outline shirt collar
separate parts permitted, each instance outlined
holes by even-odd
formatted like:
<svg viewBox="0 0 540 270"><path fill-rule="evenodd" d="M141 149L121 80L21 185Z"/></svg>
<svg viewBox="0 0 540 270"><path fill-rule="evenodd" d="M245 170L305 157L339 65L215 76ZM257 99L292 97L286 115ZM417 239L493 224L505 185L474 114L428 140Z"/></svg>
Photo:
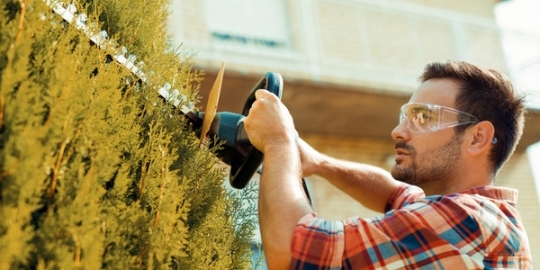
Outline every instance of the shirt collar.
<svg viewBox="0 0 540 270"><path fill-rule="evenodd" d="M486 186L481 186L483 187L478 187L470 189L460 192L465 194L478 195L490 198L497 200L503 200L510 204L514 206L517 204L518 190L506 187Z"/></svg>

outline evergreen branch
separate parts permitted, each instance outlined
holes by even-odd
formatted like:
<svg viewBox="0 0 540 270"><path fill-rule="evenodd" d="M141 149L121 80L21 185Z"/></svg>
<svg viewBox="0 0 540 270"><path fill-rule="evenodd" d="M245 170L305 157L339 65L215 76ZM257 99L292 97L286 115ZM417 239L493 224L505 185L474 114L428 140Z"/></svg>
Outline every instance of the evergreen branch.
<svg viewBox="0 0 540 270"><path fill-rule="evenodd" d="M164 191L166 182L166 177L167 168L165 167L166 163L164 162L161 169L161 175L162 181L160 189L160 196L159 194L158 204L156 208L156 214L153 226L155 230L157 227L160 217L160 209L162 204ZM165 151L163 150L161 145L157 146L159 147L163 160L165 157Z"/></svg>
<svg viewBox="0 0 540 270"><path fill-rule="evenodd" d="M5 101L7 98L7 93L6 95L2 95L0 98L0 129L1 129L3 125L3 121L5 108Z"/></svg>
<svg viewBox="0 0 540 270"><path fill-rule="evenodd" d="M79 240L76 234L72 232L73 238L74 238L73 240L75 244L75 265L76 267L80 267L81 265L81 245Z"/></svg>
<svg viewBox="0 0 540 270"><path fill-rule="evenodd" d="M16 45L20 39L23 31L24 21L26 14L28 0L23 0L25 1L20 1L20 9L21 7L20 13L17 31L14 41L10 45L7 57L6 73L5 77L2 81L2 86L0 89L7 89L11 81L12 69L13 62L15 55L15 49ZM2 119L0 123L1 128L3 121L3 109L4 105L3 104L5 101L2 96L2 109Z"/></svg>
<svg viewBox="0 0 540 270"><path fill-rule="evenodd" d="M150 167L148 164L149 162L147 158L145 156L145 159L142 165L141 166L141 171L139 179L138 188L137 200L140 200L142 197L143 196L144 184L143 182L145 174L145 168L149 168Z"/></svg>
<svg viewBox="0 0 540 270"><path fill-rule="evenodd" d="M135 28L135 31L134 29L133 34L129 42L129 43L133 44L136 37L137 37L138 31L139 31L142 19L143 18L139 18L137 25Z"/></svg>
<svg viewBox="0 0 540 270"><path fill-rule="evenodd" d="M141 252L137 261L137 265L139 268L142 263L144 259L144 257L147 253L150 247L150 243L147 243Z"/></svg>
<svg viewBox="0 0 540 270"><path fill-rule="evenodd" d="M74 150L74 146L76 141L80 135L83 125L84 121L80 123L74 136L70 141L71 141L70 148L68 150L66 157L69 158L70 158Z"/></svg>
<svg viewBox="0 0 540 270"><path fill-rule="evenodd" d="M52 198L55 190L59 171L60 171L61 162L63 157L63 154L68 142L69 142L69 139L67 139L62 142L55 165L52 176L50 187L49 188L48 199L50 202Z"/></svg>
<svg viewBox="0 0 540 270"><path fill-rule="evenodd" d="M13 172L18 166L20 162L21 161L16 161L11 167L1 172L0 173L0 180L5 177L11 174L11 172Z"/></svg>
<svg viewBox="0 0 540 270"><path fill-rule="evenodd" d="M20 1L20 3L21 11L19 20L17 33L15 37L14 43L12 45L14 48L15 44L17 44L19 40L21 35L22 35L24 22L25 17L27 8L28 0L23 0L25 1Z"/></svg>

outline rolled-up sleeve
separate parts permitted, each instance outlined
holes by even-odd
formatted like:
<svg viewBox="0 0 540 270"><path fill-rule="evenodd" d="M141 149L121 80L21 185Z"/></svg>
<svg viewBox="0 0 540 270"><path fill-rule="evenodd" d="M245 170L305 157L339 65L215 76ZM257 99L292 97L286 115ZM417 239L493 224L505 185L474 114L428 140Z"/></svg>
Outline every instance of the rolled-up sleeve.
<svg viewBox="0 0 540 270"><path fill-rule="evenodd" d="M353 217L343 221L329 221L318 217L316 213L310 213L299 220L294 232L291 247L293 256L293 260L291 265L292 269L342 269L343 258L345 251L345 226L352 226L356 228L357 218ZM386 210L397 209L425 195L421 189L414 186L404 184L396 189L387 203Z"/></svg>
<svg viewBox="0 0 540 270"><path fill-rule="evenodd" d="M297 225L293 235L292 243L292 247L293 258L291 266L292 269L341 269L342 263L342 257L344 253L344 227L342 222L338 221L328 221L317 217L317 213L311 213L301 218Z"/></svg>
<svg viewBox="0 0 540 270"><path fill-rule="evenodd" d="M392 194L387 203L385 207L385 212L402 208L402 207L419 199L425 197L424 191L420 188L416 186L405 184L400 185Z"/></svg>

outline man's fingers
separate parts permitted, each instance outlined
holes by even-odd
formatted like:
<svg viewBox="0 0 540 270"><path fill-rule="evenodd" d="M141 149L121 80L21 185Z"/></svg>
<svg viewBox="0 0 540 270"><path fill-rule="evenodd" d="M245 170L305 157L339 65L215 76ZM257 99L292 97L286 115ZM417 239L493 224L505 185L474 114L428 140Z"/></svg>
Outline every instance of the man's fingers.
<svg viewBox="0 0 540 270"><path fill-rule="evenodd" d="M261 99L267 96L270 92L268 90L264 89L259 89L255 92L255 96L257 100Z"/></svg>
<svg viewBox="0 0 540 270"><path fill-rule="evenodd" d="M256 100L252 105L248 113L248 116L251 111L256 110L266 110L262 108L266 107L269 108L274 106L270 104L275 104L280 102L278 97L276 96L272 93L265 89L259 89L255 92L255 96ZM267 105L262 105L265 104Z"/></svg>
<svg viewBox="0 0 540 270"><path fill-rule="evenodd" d="M256 100L266 99L267 98L271 98L271 100L279 100L279 99L276 95L265 89L258 89L255 93Z"/></svg>

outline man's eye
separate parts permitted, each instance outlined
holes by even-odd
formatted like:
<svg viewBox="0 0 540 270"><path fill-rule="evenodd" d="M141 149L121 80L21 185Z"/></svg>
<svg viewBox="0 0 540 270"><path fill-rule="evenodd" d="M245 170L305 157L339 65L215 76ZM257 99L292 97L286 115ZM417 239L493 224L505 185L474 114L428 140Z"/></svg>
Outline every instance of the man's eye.
<svg viewBox="0 0 540 270"><path fill-rule="evenodd" d="M430 115L431 115L429 111L427 110L417 110L413 113L419 118L426 119L426 120L431 118Z"/></svg>
<svg viewBox="0 0 540 270"><path fill-rule="evenodd" d="M413 118L410 121L414 126L417 130L421 131L425 131L425 130L424 126L427 124L428 120L424 118L423 113L417 113L419 114L415 114Z"/></svg>

